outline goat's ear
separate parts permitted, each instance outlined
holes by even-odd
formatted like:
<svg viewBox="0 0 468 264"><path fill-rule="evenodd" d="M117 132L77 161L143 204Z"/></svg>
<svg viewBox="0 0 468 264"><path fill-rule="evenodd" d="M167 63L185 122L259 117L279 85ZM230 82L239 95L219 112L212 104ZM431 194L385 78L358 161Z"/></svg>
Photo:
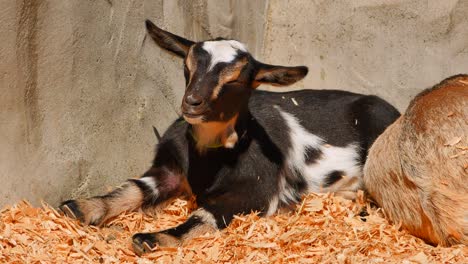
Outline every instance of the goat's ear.
<svg viewBox="0 0 468 264"><path fill-rule="evenodd" d="M277 86L287 86L292 84L302 79L306 76L308 72L308 68L305 66L301 66L291 67L270 65L266 64L260 63L260 68L255 77L254 86L255 88L261 84L267 84Z"/></svg>
<svg viewBox="0 0 468 264"><path fill-rule="evenodd" d="M162 48L172 52L181 57L185 57L189 50L190 46L193 46L194 42L178 36L171 33L163 30L158 27L152 22L150 20L146 20L146 27L150 35L156 42Z"/></svg>

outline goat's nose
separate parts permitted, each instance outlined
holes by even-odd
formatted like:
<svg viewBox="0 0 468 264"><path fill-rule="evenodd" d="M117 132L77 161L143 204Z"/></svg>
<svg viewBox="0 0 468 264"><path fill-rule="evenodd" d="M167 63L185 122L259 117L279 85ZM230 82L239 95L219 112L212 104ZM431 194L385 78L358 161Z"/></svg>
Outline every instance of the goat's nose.
<svg viewBox="0 0 468 264"><path fill-rule="evenodd" d="M203 102L203 98L201 96L194 94L189 94L185 99L186 104L190 105L191 106L198 106L202 104Z"/></svg>

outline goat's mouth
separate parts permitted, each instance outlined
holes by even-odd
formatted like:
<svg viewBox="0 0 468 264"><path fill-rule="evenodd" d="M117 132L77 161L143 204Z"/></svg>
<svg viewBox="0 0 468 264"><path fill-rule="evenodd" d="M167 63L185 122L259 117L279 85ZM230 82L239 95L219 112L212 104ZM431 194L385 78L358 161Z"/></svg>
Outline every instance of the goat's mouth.
<svg viewBox="0 0 468 264"><path fill-rule="evenodd" d="M202 123L205 119L205 115L204 113L200 114L195 114L183 112L183 116L186 121L191 124L198 124Z"/></svg>

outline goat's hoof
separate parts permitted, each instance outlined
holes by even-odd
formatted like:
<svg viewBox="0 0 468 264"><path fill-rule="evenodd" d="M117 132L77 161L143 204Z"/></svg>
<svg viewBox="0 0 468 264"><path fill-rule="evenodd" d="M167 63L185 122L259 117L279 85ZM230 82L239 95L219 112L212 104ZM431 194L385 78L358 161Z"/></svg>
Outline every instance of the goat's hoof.
<svg viewBox="0 0 468 264"><path fill-rule="evenodd" d="M79 221L83 222L84 218L83 214L82 214L76 201L74 200L68 200L64 202L59 206L60 211L61 211L67 216L71 218L81 220Z"/></svg>
<svg viewBox="0 0 468 264"><path fill-rule="evenodd" d="M367 220L367 216L369 216L369 214L366 207L363 207L359 213L359 214L361 221L366 222Z"/></svg>
<svg viewBox="0 0 468 264"><path fill-rule="evenodd" d="M154 233L138 233L132 236L132 246L135 253L139 256L140 256L146 253L152 252L157 243L157 240Z"/></svg>

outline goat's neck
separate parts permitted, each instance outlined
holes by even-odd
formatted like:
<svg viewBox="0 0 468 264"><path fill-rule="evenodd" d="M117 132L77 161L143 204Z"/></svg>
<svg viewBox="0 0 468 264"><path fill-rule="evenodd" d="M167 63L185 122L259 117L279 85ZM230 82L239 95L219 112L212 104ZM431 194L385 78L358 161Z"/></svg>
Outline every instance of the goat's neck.
<svg viewBox="0 0 468 264"><path fill-rule="evenodd" d="M235 115L230 119L226 121L211 122L207 122L195 125L192 125L192 136L196 142L196 146L198 150L202 153L211 148L217 148L221 147L228 148L234 148L238 141L242 135L241 135L239 130L244 130L240 124L243 124L245 119L249 116L248 111L244 111Z"/></svg>

